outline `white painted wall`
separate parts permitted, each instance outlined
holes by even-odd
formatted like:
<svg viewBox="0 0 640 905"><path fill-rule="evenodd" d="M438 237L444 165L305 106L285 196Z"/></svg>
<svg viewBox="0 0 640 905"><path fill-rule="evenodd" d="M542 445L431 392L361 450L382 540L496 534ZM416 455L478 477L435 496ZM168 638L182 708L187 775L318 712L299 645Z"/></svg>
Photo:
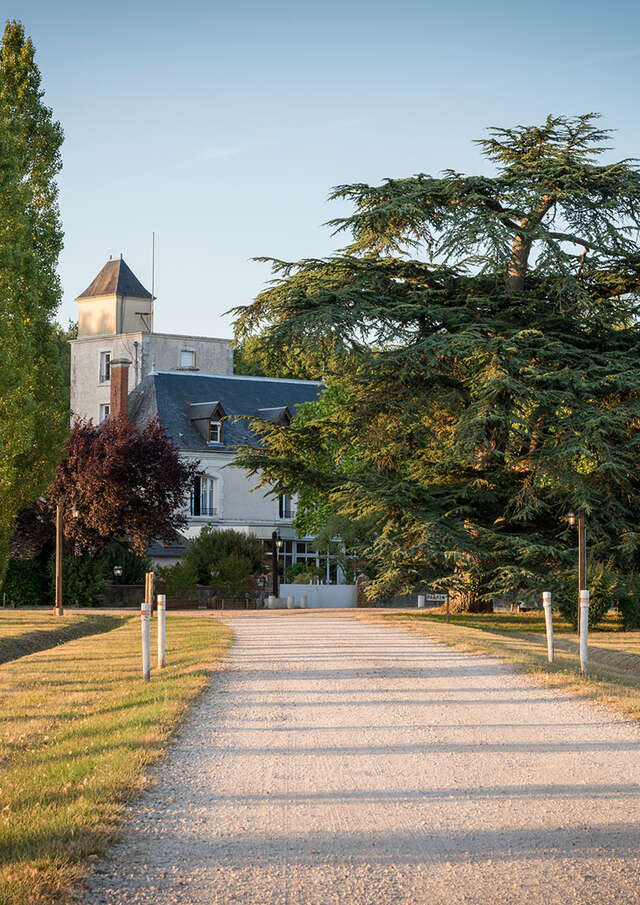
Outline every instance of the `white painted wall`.
<svg viewBox="0 0 640 905"><path fill-rule="evenodd" d="M297 608L300 604L300 598L303 594L307 596L308 608L319 608L323 609L338 608L355 608L357 603L356 585L311 585L287 584L281 583L280 588L280 599L286 602L286 598L291 595L295 597L295 604Z"/></svg>
<svg viewBox="0 0 640 905"><path fill-rule="evenodd" d="M112 359L126 356L132 363L129 372L129 392L152 371L180 371L180 354L182 350L196 351L196 369L202 372L229 375L233 373L233 352L230 340L224 339L149 333L135 332L81 337L71 342L71 408L74 417L92 418L96 423L99 418L100 405L110 401L110 382L100 383L100 352L109 351Z"/></svg>

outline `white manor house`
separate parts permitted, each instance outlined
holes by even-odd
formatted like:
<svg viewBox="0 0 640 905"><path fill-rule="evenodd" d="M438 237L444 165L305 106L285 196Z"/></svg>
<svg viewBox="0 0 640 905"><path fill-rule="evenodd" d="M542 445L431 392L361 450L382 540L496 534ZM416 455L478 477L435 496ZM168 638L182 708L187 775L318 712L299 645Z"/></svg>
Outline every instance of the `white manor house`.
<svg viewBox="0 0 640 905"><path fill-rule="evenodd" d="M321 385L315 382L234 375L232 340L154 332L154 298L142 285L121 257L109 260L86 290L78 296L78 338L71 341L71 406L73 418L90 418L97 423L107 418L113 409L126 410L139 428L156 416L186 459L200 461L200 470L191 494L188 527L172 546L155 545L149 552L154 560L165 565L178 561L189 538L198 534L204 524L255 534L269 543L275 529L284 541L279 554L283 567L303 560L321 566L328 582L340 581L334 562L313 550L310 537L297 538L293 524L295 500L286 496L270 497L261 489L251 491L256 484L243 470L227 467L233 460L236 448L251 441L248 423L230 416L247 415L287 424L301 404L317 398Z"/></svg>

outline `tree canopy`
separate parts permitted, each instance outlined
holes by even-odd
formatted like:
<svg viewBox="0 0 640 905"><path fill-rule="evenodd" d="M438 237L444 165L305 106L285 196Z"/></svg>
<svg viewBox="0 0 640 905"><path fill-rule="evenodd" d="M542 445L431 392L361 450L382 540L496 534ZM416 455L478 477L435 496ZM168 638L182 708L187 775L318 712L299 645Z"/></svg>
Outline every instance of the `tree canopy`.
<svg viewBox="0 0 640 905"><path fill-rule="evenodd" d="M470 176L446 169L438 178L423 174L373 185L340 185L330 196L353 202L353 214L331 222L336 232L350 235L349 245L329 258L273 263L275 280L251 305L236 311L238 338L252 337L266 357L301 348L307 373L324 378L328 394L287 428L255 424L264 441L261 450L246 450L239 463L283 491L301 490L343 518L371 520L367 553L377 572L370 593L411 589L424 582L453 588L471 600L534 585L571 555L572 544L562 519L569 509L585 508L594 550L630 568L637 560L640 535L636 526L640 487L636 467L640 437L640 330L638 324L640 174L634 160L603 162L610 136L592 114L571 118L551 115L542 125L492 129L478 142L494 172Z"/></svg>
<svg viewBox="0 0 640 905"><path fill-rule="evenodd" d="M8 546L17 512L40 494L51 478L68 428L68 409L64 404L63 380L52 318L61 299L57 263L63 237L58 207L56 178L61 166L62 129L43 102L40 74L34 60L34 46L19 22L7 22L0 48L0 218L3 227L0 233L0 580L6 567Z"/></svg>
<svg viewBox="0 0 640 905"><path fill-rule="evenodd" d="M103 552L117 537L141 556L156 538L170 543L187 521L185 506L197 469L197 463L186 463L157 420L151 421L141 432L126 418L109 418L97 427L90 421L75 421L66 445L64 458L57 467L55 478L49 489L48 498L21 512L18 518L18 529L11 543L12 554L17 557L34 556L45 546L53 530L56 504L61 504L65 537L71 550Z"/></svg>

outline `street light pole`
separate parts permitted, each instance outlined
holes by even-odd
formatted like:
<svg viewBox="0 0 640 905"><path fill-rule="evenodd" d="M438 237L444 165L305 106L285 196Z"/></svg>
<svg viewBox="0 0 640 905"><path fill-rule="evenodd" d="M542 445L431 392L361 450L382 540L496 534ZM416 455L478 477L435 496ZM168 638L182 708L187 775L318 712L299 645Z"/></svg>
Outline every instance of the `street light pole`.
<svg viewBox="0 0 640 905"><path fill-rule="evenodd" d="M56 549L55 572L55 598L54 615L59 616L63 616L62 587L62 554L63 532L63 523L61 502L58 502L56 506Z"/></svg>
<svg viewBox="0 0 640 905"><path fill-rule="evenodd" d="M272 593L275 598L279 598L279 584L278 561L278 551L283 547L283 541L280 537L278 530L274 530L272 533Z"/></svg>
<svg viewBox="0 0 640 905"><path fill-rule="evenodd" d="M59 616L64 615L63 605L62 570L63 540L63 523L62 504L58 501L56 505L56 548L55 571L55 602L53 614ZM72 515L74 519L78 518L80 513L75 503L72 503Z"/></svg>
<svg viewBox="0 0 640 905"><path fill-rule="evenodd" d="M586 572L586 535L584 509L580 508L577 515L578 539L578 561L579 583L579 592L587 589Z"/></svg>

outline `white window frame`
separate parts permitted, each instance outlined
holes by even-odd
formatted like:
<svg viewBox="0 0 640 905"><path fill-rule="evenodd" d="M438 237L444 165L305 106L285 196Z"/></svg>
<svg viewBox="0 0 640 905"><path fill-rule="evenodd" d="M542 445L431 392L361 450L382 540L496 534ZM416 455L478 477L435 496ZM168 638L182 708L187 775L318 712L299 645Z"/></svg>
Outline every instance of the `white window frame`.
<svg viewBox="0 0 640 905"><path fill-rule="evenodd" d="M223 426L221 420L209 419L207 427L207 444L217 445L223 443ZM212 428L214 434L212 437Z"/></svg>
<svg viewBox="0 0 640 905"><path fill-rule="evenodd" d="M278 516L280 520L290 520L293 518L294 504L293 496L289 494L280 494L278 498Z"/></svg>
<svg viewBox="0 0 640 905"><path fill-rule="evenodd" d="M99 407L99 423L103 423L110 415L110 403L102 403Z"/></svg>
<svg viewBox="0 0 640 905"><path fill-rule="evenodd" d="M110 365L112 352L109 350L100 351L99 368L99 379L100 383L106 383L110 382Z"/></svg>
<svg viewBox="0 0 640 905"><path fill-rule="evenodd" d="M191 516L195 518L210 518L217 517L218 513L218 479L208 474L201 473L197 475L191 492L190 509Z"/></svg>
<svg viewBox="0 0 640 905"><path fill-rule="evenodd" d="M184 349L180 351L180 369L195 369L196 365L196 354L195 350ZM190 360L188 363L183 360L183 356L190 356Z"/></svg>

